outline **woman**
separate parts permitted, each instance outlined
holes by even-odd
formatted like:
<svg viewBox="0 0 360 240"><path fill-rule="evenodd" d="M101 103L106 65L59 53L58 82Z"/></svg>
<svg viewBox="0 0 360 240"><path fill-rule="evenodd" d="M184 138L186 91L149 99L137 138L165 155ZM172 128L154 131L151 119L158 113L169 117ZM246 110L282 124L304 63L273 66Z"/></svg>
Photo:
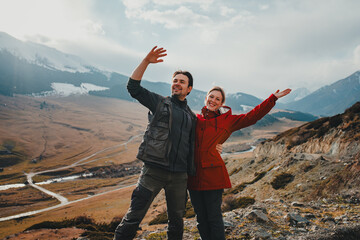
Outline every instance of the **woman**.
<svg viewBox="0 0 360 240"><path fill-rule="evenodd" d="M222 144L230 137L231 133L254 124L268 113L274 106L277 99L289 94L291 90L287 89L281 92L278 90L267 99L246 114L237 115L233 115L230 108L224 105L225 101L225 95L224 90L220 87L213 87L207 94L204 106L201 113L197 115L197 119L195 147L195 155L196 175L188 177L188 187L193 207L197 216L198 228L202 240L225 240L224 225L221 210L223 188L231 188L230 179L225 164L216 148L216 144Z"/></svg>

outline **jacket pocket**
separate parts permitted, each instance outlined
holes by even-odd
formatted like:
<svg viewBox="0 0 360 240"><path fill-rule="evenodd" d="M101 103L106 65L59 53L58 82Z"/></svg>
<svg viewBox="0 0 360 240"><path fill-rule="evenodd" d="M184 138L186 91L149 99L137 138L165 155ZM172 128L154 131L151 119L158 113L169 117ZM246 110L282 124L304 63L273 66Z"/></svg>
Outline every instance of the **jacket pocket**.
<svg viewBox="0 0 360 240"><path fill-rule="evenodd" d="M205 151L201 152L200 156L200 160L202 168L220 167L224 165L224 163L219 153L215 150L213 151Z"/></svg>
<svg viewBox="0 0 360 240"><path fill-rule="evenodd" d="M166 156L167 146L169 135L169 130L165 123L161 122L158 122L156 127L154 127L150 130L148 135L147 142L145 150L146 154L158 158L165 158Z"/></svg>

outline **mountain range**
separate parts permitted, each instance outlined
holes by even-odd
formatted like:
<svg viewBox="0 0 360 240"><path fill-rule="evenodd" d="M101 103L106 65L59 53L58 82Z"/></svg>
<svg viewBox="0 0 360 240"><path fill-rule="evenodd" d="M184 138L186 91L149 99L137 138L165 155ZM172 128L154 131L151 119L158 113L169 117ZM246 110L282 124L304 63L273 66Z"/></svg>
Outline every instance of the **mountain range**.
<svg viewBox="0 0 360 240"><path fill-rule="evenodd" d="M57 95L64 95L75 93L79 94L83 93L105 97L116 98L133 101L126 89L128 76L121 74L100 69L73 55L63 53L55 49L36 43L20 41L4 32L0 32L0 94L11 96L15 94L21 94L38 96ZM328 86L325 86L310 94L305 88L294 90L287 102L277 102L277 109L286 109L282 117L292 116L292 118L298 120L299 112L306 113L302 115L301 120L310 121L316 116L327 116L340 113L360 99L360 72L357 72L346 78L338 81ZM247 112L263 100L245 93L239 93L228 94L226 104L232 108L234 112L240 113ZM188 97L188 102L192 109L199 111L202 107L207 92L194 89ZM170 94L170 84L162 82L154 82L143 80L142 85L150 90L166 96ZM278 119L274 116L268 115L266 121L273 122Z"/></svg>
<svg viewBox="0 0 360 240"><path fill-rule="evenodd" d="M329 116L341 113L346 109L350 107L355 103L360 100L360 70L351 75L332 84L323 87L301 99L297 101L292 102L285 105L287 109L295 109L302 112L306 112L315 115L325 116Z"/></svg>

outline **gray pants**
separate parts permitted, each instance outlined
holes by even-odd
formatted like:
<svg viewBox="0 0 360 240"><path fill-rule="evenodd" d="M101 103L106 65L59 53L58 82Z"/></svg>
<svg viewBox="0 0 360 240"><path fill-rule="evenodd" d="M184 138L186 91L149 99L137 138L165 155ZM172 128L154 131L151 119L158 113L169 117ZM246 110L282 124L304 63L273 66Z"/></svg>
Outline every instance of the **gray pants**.
<svg viewBox="0 0 360 240"><path fill-rule="evenodd" d="M183 233L183 218L185 209L186 199L187 177L187 173L177 173L171 172L158 168L146 165L144 165L137 186L133 192L131 199L131 205L123 219L116 229L115 232L114 240L129 240L134 238L140 223L146 214L152 202L162 188L164 188L167 203L168 225L168 230L167 234L169 240L181 240Z"/></svg>

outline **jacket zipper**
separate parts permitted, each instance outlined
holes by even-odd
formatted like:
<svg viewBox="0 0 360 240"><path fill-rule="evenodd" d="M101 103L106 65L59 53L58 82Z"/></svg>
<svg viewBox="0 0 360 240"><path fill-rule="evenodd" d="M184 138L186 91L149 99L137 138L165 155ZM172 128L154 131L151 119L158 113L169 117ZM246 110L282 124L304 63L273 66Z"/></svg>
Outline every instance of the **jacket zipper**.
<svg viewBox="0 0 360 240"><path fill-rule="evenodd" d="M186 113L182 112L182 120L180 130L180 137L178 143L177 149L176 150L176 154L173 164L173 170L175 170L175 167L178 156L179 148L179 146L181 142L182 138L182 132L184 121L184 114Z"/></svg>
<svg viewBox="0 0 360 240"><path fill-rule="evenodd" d="M204 125L206 126L202 126L200 130L201 130L202 135L201 136L201 145L203 142L204 134L206 127L207 122L204 116ZM198 159L199 157L198 166L196 167L202 168L201 160L200 157L201 149L199 148L200 144L198 141ZM201 190L203 186L202 187L202 183L201 179L202 177L200 173L201 172L203 171L199 171L199 176L197 176L198 185Z"/></svg>

